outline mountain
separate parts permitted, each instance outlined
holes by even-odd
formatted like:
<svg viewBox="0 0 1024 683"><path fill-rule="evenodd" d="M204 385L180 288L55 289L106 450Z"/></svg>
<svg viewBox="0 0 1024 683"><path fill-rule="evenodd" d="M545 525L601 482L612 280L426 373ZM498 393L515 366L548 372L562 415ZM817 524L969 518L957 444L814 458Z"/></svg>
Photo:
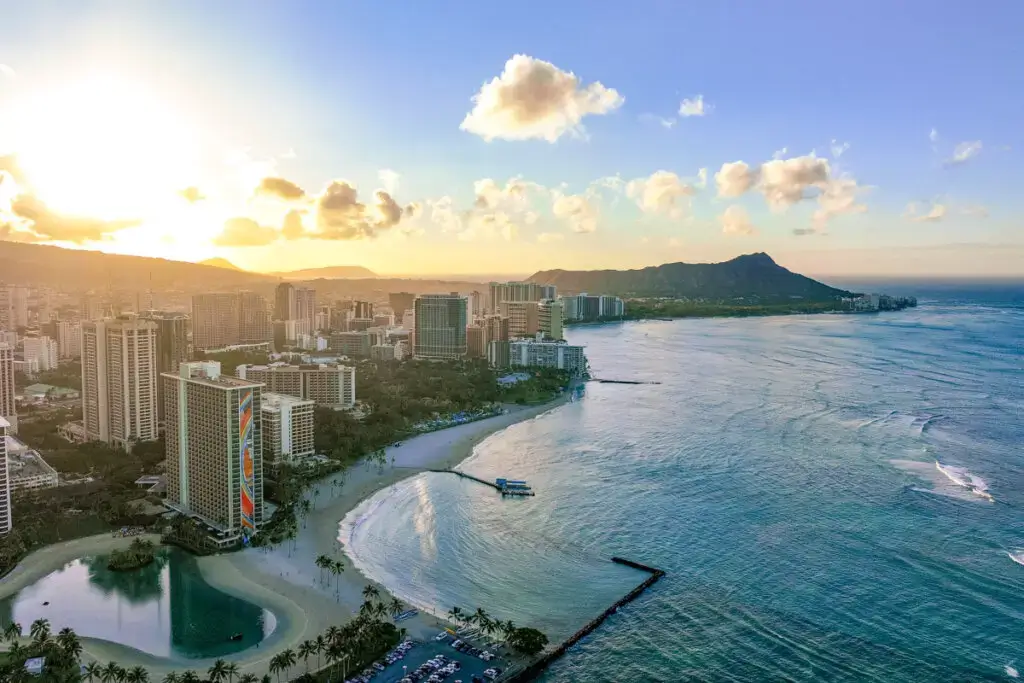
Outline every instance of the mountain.
<svg viewBox="0 0 1024 683"><path fill-rule="evenodd" d="M740 256L722 263L700 264L674 263L634 270L567 271L563 270L540 271L528 279L539 284L555 285L560 292L606 294L627 297L683 297L717 301L740 299L766 302L799 299L813 301L831 300L851 293L834 288L779 266L764 252Z"/></svg>
<svg viewBox="0 0 1024 683"><path fill-rule="evenodd" d="M92 289L102 289L198 291L241 288L274 283L274 279L268 276L215 266L155 258L121 255L44 245L0 241L0 281L38 287L52 287L69 291L86 291Z"/></svg>
<svg viewBox="0 0 1024 683"><path fill-rule="evenodd" d="M289 280L339 279L363 279L379 277L375 273L366 268L359 266L331 266L326 267L284 272L274 272L267 275Z"/></svg>
<svg viewBox="0 0 1024 683"><path fill-rule="evenodd" d="M198 262L199 265L211 266L214 267L241 272L246 272L226 259L219 257L215 257Z"/></svg>

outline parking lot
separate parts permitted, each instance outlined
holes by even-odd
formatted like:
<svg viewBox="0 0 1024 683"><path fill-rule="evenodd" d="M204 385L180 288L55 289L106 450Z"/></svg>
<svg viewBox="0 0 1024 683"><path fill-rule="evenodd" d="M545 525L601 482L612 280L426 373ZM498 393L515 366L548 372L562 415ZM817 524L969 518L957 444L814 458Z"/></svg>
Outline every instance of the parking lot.
<svg viewBox="0 0 1024 683"><path fill-rule="evenodd" d="M371 679L383 683L398 683L408 676L418 683L427 683L431 675L440 675L446 683L471 683L476 679L488 682L493 679L484 675L485 671L495 667L504 668L504 664L497 656L488 663L467 652L460 652L452 647L453 638L449 635L442 641L432 640L425 643L418 643L406 652L402 658L387 667ZM458 662L460 670L447 674L439 673L445 666L432 667L432 671L416 676L417 669L441 654L445 659L445 665L449 662Z"/></svg>

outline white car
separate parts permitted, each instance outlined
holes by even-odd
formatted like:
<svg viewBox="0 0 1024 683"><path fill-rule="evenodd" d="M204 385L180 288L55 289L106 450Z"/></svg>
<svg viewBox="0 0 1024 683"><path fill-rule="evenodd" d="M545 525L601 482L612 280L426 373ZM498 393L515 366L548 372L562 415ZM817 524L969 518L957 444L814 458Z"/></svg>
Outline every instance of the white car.
<svg viewBox="0 0 1024 683"><path fill-rule="evenodd" d="M446 632L439 632L434 638L435 641L442 641L446 639L447 638L449 634Z"/></svg>

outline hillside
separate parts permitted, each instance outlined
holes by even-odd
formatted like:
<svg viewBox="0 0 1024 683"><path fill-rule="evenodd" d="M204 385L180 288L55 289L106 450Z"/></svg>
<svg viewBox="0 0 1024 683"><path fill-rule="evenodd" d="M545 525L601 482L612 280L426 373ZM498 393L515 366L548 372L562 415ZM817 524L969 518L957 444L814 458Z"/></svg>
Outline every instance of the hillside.
<svg viewBox="0 0 1024 683"><path fill-rule="evenodd" d="M206 259L197 263L201 265L211 266L236 271L243 272L245 271L226 259L219 257L213 257L215 258Z"/></svg>
<svg viewBox="0 0 1024 683"><path fill-rule="evenodd" d="M155 258L109 254L93 251L70 249L52 246L0 241L0 282L17 283L35 287L53 287L71 291L107 288L134 290L172 290L195 291L237 288L276 282L272 277L214 266Z"/></svg>
<svg viewBox="0 0 1024 683"><path fill-rule="evenodd" d="M765 252L740 256L722 263L702 264L673 263L636 270L565 271L555 270L538 272L528 279L540 284L555 285L559 292L570 293L586 292L617 295L624 297L680 297L718 301L741 299L748 301L768 302L801 299L807 301L822 301L831 300L850 293L795 273L778 265Z"/></svg>
<svg viewBox="0 0 1024 683"><path fill-rule="evenodd" d="M366 268L359 266L331 266L329 267L315 268L284 272L275 272L267 274L275 277L288 280L342 279L365 279L379 277L375 273Z"/></svg>

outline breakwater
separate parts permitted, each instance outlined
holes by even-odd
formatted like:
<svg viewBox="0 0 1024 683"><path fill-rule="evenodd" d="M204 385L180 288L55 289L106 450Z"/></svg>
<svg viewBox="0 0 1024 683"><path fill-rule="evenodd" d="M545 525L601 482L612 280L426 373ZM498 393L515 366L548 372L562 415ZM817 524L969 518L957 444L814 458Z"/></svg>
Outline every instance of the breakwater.
<svg viewBox="0 0 1024 683"><path fill-rule="evenodd" d="M534 680L556 660L565 654L570 648L595 630L609 617L617 612L619 608L633 601L665 575L665 571L623 558L612 556L611 561L615 563L624 565L651 574L645 580L569 637L555 648L541 655L538 659L521 669L510 674L503 679L503 683L523 683Z"/></svg>
<svg viewBox="0 0 1024 683"><path fill-rule="evenodd" d="M602 379L594 379L593 381L603 384L612 384L635 385L656 385L661 384L661 382L655 381L644 381L624 380Z"/></svg>

